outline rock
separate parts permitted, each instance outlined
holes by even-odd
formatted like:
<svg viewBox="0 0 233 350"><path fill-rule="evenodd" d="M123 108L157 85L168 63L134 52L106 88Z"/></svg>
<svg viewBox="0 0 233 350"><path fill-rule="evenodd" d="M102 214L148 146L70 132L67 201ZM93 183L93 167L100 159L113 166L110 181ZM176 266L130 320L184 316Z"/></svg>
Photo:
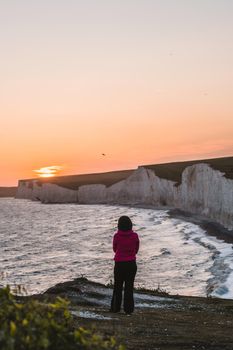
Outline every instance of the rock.
<svg viewBox="0 0 233 350"><path fill-rule="evenodd" d="M39 200L43 203L55 203L112 204L138 206L149 206L153 208L177 208L191 213L200 215L216 222L222 225L229 230L233 230L233 180L224 176L224 173L214 169L206 163L200 163L185 167L181 177L181 183L167 179L161 178L156 175L156 170L141 166L132 172L124 179L109 186L105 183L80 185L77 189L73 189L60 186L58 183L40 183L36 180L20 180L16 198L25 198L35 200Z"/></svg>

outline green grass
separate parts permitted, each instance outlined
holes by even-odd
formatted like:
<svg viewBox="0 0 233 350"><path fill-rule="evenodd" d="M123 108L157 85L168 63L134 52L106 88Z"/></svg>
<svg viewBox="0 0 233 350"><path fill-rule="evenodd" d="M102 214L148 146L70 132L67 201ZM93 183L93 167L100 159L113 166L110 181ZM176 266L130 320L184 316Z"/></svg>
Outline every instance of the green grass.
<svg viewBox="0 0 233 350"><path fill-rule="evenodd" d="M62 176L52 178L42 179L38 179L37 183L39 185L43 183L49 183L56 184L63 187L71 189L76 190L81 186L83 185L98 184L102 184L108 187L116 183L125 179L130 176L133 172L135 170L124 170L122 171L116 171L103 173L89 174L78 175ZM21 180L22 183L26 181L32 181L33 179L29 180Z"/></svg>
<svg viewBox="0 0 233 350"><path fill-rule="evenodd" d="M181 184L182 175L183 170L184 171L186 167L194 165L200 163L204 163L210 165L214 170L218 170L222 172L226 178L233 179L233 157L225 157L223 158L218 158L210 159L198 160L179 162L150 165L143 165L145 168L153 170L158 177L173 181Z"/></svg>
<svg viewBox="0 0 233 350"><path fill-rule="evenodd" d="M233 179L233 157L226 157L222 158L218 158L198 160L169 163L158 164L142 165L144 168L153 170L158 177L176 182L178 186L181 182L182 174L186 167L196 164L200 163L204 163L210 165L214 170L218 170L222 172L226 178ZM79 187L83 185L102 184L108 187L129 177L135 170L124 170L120 171L115 171L102 173L88 174L76 175L64 176L60 176L52 178L37 179L37 183L39 186L45 183L49 183L56 184L62 187L68 188L74 190L78 190ZM27 180L22 180L19 182L23 183L27 181L31 181L36 179L29 179Z"/></svg>
<svg viewBox="0 0 233 350"><path fill-rule="evenodd" d="M42 302L29 297L22 299L11 294L10 289L7 287L0 290L0 349L3 350L90 350L123 350L124 346L118 346L114 338L104 339L92 331L80 327L74 328L71 315L68 308L69 302L62 298L58 297L52 302Z"/></svg>

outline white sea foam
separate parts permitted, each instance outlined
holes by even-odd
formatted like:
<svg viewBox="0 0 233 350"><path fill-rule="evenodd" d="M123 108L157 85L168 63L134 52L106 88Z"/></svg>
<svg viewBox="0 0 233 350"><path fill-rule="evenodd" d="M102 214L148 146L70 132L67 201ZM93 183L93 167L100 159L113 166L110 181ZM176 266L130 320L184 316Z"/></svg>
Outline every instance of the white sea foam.
<svg viewBox="0 0 233 350"><path fill-rule="evenodd" d="M233 254L232 245L207 235L199 226L177 219L171 219L166 211L103 205L80 205L74 204L44 205L38 202L33 202L25 200L0 199L0 269L7 275L2 278L1 284L21 284L25 286L29 293L41 292L57 283L84 275L89 279L103 283L109 283L113 278L113 269L112 236L115 231L118 217L122 215L129 215L135 224L134 228L139 234L141 243L137 261L138 269L135 285L153 289L159 287L172 294L195 295L205 296L209 294L233 299Z"/></svg>
<svg viewBox="0 0 233 350"><path fill-rule="evenodd" d="M91 319L102 320L109 320L113 319L111 317L103 316L103 315L88 311L71 311L71 314L78 317Z"/></svg>

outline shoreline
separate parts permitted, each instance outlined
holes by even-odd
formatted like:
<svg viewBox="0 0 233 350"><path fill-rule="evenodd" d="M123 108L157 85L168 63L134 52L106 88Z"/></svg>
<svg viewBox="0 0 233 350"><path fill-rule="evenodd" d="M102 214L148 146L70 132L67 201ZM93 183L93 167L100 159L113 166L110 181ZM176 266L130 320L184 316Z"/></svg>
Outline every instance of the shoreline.
<svg viewBox="0 0 233 350"><path fill-rule="evenodd" d="M200 215L194 214L178 209L171 209L167 212L171 218L176 218L192 223L199 225L207 234L223 241L230 244L233 244L233 230L229 230L225 228L225 227L218 223L210 220Z"/></svg>
<svg viewBox="0 0 233 350"><path fill-rule="evenodd" d="M229 230L222 225L215 221L213 221L199 214L195 214L178 208L170 207L157 207L151 204L136 204L129 205L131 204L107 203L96 203L90 204L76 203L77 202L71 203L40 203L45 204L67 204L90 205L99 205L116 206L134 208L148 209L166 211L168 212L169 217L174 218L180 219L184 221L199 225L202 229L206 231L206 233L219 239L227 243L233 244L233 230ZM11 198L17 199L16 197L6 197ZM1 198L6 198L5 196Z"/></svg>
<svg viewBox="0 0 233 350"><path fill-rule="evenodd" d="M233 230L229 230L222 225L215 221L213 221L203 216L179 209L180 208L166 207L156 207L150 204L145 205L141 204L126 205L118 204L120 206L131 207L135 208L148 209L167 211L170 218L174 218L178 219L195 224L201 227L207 234L216 238L222 240L226 243L233 244ZM117 205L116 203L112 205Z"/></svg>
<svg viewBox="0 0 233 350"><path fill-rule="evenodd" d="M229 230L222 225L203 216L179 209L180 208L166 207L156 207L150 204L146 205L135 204L133 205L119 205L122 206L131 207L145 209L149 209L167 211L170 218L175 218L198 225L204 230L205 230L208 235L216 237L218 239L222 240L227 243L233 244L233 230Z"/></svg>
<svg viewBox="0 0 233 350"><path fill-rule="evenodd" d="M129 205L131 204L105 203L85 204L77 203L51 203L54 204L67 204L90 205L99 205L116 206L134 208L149 209L156 210L167 211L170 218L176 218L188 222L195 224L201 227L207 234L216 238L222 240L226 243L233 244L233 230L229 230L222 225L215 221L213 221L199 214L195 214L178 208L168 207L156 207L150 204L136 204ZM9 198L16 198L14 197L6 197ZM47 204L46 202L41 204ZM5 196L1 198L6 198Z"/></svg>

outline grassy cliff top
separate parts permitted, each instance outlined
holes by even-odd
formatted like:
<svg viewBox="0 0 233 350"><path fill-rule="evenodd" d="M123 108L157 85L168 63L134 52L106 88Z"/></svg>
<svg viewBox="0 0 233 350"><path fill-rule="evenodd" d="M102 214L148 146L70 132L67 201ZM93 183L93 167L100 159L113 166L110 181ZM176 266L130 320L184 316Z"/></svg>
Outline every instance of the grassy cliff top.
<svg viewBox="0 0 233 350"><path fill-rule="evenodd" d="M51 178L43 179L38 179L38 184L49 183L56 184L63 187L75 190L77 190L80 186L84 185L97 184L102 184L107 186L108 187L127 178L128 177L132 174L134 170L124 170L122 171L115 171L103 173L86 174L78 175L60 176ZM29 180L21 180L22 182L27 181L31 181ZM36 179L32 179L30 180L34 180Z"/></svg>
<svg viewBox="0 0 233 350"><path fill-rule="evenodd" d="M226 157L222 158L218 158L198 160L169 163L145 165L142 167L153 170L158 177L173 181L181 184L182 173L186 167L191 166L195 164L202 163L208 164L210 166L215 170L218 170L222 172L226 178L233 179L233 157Z"/></svg>
<svg viewBox="0 0 233 350"><path fill-rule="evenodd" d="M153 170L158 177L173 181L177 183L177 184L181 183L182 173L186 167L196 164L201 163L205 163L209 165L214 169L222 172L226 178L233 179L233 157L225 157L223 158L219 158L199 160L187 161L168 163L158 164L144 165L140 166L142 167ZM114 171L102 173L86 174L79 175L59 176L51 178L43 178L37 179L38 184L49 183L56 184L62 187L71 189L76 190L83 185L98 184L102 184L108 187L127 178L136 170L134 169L130 170ZM20 184L21 183L34 180L36 179L29 179L27 180L20 180Z"/></svg>

